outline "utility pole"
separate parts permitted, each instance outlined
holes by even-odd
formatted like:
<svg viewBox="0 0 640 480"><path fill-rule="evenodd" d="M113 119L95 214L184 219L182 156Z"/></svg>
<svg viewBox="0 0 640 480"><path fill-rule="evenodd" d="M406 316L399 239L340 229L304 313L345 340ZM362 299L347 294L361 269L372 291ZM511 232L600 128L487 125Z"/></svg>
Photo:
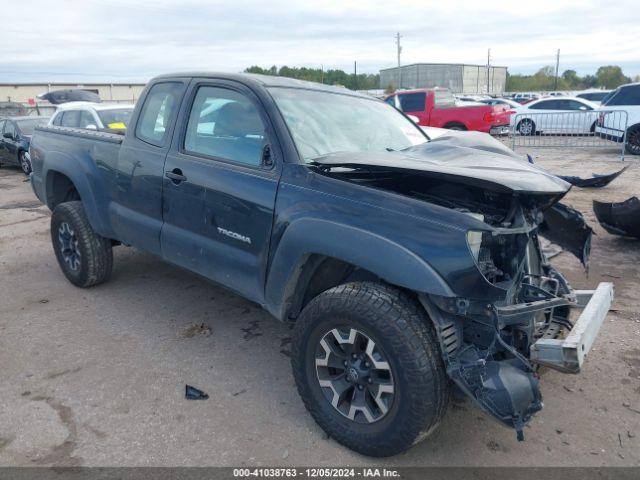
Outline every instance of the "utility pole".
<svg viewBox="0 0 640 480"><path fill-rule="evenodd" d="M559 64L560 53L560 49L557 50L556 64L555 73L555 77L554 90L556 90L557 92L558 84Z"/></svg>
<svg viewBox="0 0 640 480"><path fill-rule="evenodd" d="M324 82L324 67L322 63L321 65L321 84L325 83Z"/></svg>
<svg viewBox="0 0 640 480"><path fill-rule="evenodd" d="M489 94L491 89L490 86L490 60L491 62L490 54L491 50L489 47L487 55L487 92L485 93Z"/></svg>
<svg viewBox="0 0 640 480"><path fill-rule="evenodd" d="M397 53L398 77L398 85L397 87L398 89L402 88L402 83L401 62L401 51L402 53L401 39L402 37L398 31L396 35Z"/></svg>
<svg viewBox="0 0 640 480"><path fill-rule="evenodd" d="M354 61L354 90L357 90L358 85L357 74L357 63L358 62Z"/></svg>

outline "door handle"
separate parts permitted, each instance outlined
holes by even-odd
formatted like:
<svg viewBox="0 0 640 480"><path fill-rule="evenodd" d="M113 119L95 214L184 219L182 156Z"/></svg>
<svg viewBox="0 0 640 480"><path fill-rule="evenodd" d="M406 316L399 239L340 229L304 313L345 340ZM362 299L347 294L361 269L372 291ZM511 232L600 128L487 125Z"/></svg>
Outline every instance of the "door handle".
<svg viewBox="0 0 640 480"><path fill-rule="evenodd" d="M187 177L183 175L181 170L179 168L175 168L171 171L167 171L165 172L165 176L171 180L174 184L178 184L183 182L187 180Z"/></svg>

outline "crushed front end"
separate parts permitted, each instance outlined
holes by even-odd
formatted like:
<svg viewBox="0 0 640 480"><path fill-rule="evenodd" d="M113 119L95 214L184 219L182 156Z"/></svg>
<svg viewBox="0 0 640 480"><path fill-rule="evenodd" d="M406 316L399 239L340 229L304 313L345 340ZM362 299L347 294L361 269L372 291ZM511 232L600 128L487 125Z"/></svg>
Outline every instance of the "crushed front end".
<svg viewBox="0 0 640 480"><path fill-rule="evenodd" d="M524 439L523 427L543 406L538 377L540 367L545 366L567 373L577 373L600 328L613 298L613 284L603 283L594 291L574 291L562 275L549 264L540 245L538 234L546 231L552 239L577 256L586 267L592 233L579 213L560 204L546 208L546 214L517 200L510 216L495 224L488 216L477 212L468 213L489 222L490 231L467 231L468 248L485 280L504 291L504 300L493 301L471 298L457 298L422 295L421 301L436 325L448 374L459 388L481 408L505 425L515 429L519 440ZM572 314L575 309L584 309L577 321Z"/></svg>

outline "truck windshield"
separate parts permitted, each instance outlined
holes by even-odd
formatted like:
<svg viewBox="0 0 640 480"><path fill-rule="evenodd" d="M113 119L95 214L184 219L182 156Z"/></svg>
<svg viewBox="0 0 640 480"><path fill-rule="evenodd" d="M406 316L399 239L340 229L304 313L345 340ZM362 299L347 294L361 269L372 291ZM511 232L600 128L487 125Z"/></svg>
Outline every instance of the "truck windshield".
<svg viewBox="0 0 640 480"><path fill-rule="evenodd" d="M316 158L335 153L350 153L376 151L392 151L401 150L429 141L424 133L412 122L386 103L371 99L329 92L289 88L273 87L270 91L287 124L299 151L305 161L310 161Z"/></svg>

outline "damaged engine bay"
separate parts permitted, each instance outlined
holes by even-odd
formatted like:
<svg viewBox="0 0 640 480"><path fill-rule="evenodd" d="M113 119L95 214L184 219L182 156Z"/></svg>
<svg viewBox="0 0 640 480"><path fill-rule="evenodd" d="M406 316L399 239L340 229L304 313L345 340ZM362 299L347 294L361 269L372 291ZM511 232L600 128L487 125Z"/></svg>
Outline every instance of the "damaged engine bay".
<svg viewBox="0 0 640 480"><path fill-rule="evenodd" d="M578 373L579 365L532 355L538 340L556 340L574 327L569 311L576 306L576 296L564 277L549 264L540 246L539 234L570 251L587 267L592 231L580 213L558 202L571 187L556 177L549 179L545 171L540 176L545 182L536 182L539 191L526 190L532 183L525 178L536 168L496 146L499 157L509 157L502 169L485 167L480 175L465 173L454 164L451 172L446 172L445 162L418 168L413 157L423 152L409 152L409 162L403 152L390 152L373 159L361 159L340 155L316 159L312 168L325 175L361 185L391 192L451 210L452 222L458 214L469 216L482 223L484 227L466 231L468 250L484 280L504 293L502 298L494 301L471 297L445 297L427 294L420 296L420 300L435 325L448 375L458 387L482 409L507 426L515 429L519 440L524 440L523 427L543 405L538 379L539 368L546 366L568 373ZM515 186L499 179L507 163L523 168L523 175ZM440 139L413 150L432 148Z"/></svg>

